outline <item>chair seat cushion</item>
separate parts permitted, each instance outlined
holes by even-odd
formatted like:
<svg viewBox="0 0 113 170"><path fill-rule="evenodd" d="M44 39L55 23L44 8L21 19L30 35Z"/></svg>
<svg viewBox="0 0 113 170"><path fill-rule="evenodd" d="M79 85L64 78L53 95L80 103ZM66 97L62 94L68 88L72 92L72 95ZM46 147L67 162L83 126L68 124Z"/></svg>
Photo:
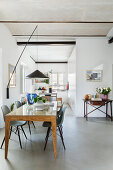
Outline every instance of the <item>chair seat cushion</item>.
<svg viewBox="0 0 113 170"><path fill-rule="evenodd" d="M43 122L42 126L45 127L51 127L51 122Z"/></svg>
<svg viewBox="0 0 113 170"><path fill-rule="evenodd" d="M26 121L11 121L10 124L10 126L21 126L27 123L26 122Z"/></svg>

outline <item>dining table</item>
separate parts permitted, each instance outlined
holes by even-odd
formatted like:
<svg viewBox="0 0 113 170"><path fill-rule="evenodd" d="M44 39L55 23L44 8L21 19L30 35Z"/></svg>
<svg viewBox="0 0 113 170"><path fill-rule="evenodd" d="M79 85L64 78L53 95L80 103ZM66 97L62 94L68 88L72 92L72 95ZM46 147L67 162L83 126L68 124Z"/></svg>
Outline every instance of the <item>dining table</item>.
<svg viewBox="0 0 113 170"><path fill-rule="evenodd" d="M45 122L43 121L51 122L52 131L53 141L54 156L56 160L57 152L57 142L56 127L56 123L57 107L57 101L51 101L53 102L49 102L45 103L45 105L44 109L40 110L39 111L38 105L35 104L31 105L26 104L17 109L16 109L5 116L5 159L7 159L8 153L9 136L10 128L10 121L40 121Z"/></svg>

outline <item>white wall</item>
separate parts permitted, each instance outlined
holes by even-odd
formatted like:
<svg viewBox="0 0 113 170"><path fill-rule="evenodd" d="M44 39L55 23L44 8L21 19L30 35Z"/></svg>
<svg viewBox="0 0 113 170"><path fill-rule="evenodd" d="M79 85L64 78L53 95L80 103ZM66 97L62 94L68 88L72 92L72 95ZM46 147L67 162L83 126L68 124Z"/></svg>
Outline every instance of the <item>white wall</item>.
<svg viewBox="0 0 113 170"><path fill-rule="evenodd" d="M1 101L0 102L0 108L2 104L7 104L9 106L16 100L19 98L20 92L20 78L19 65L16 71L16 87L14 88L10 88L10 99L6 99L6 89L8 81L9 76L8 73L8 64L10 64L15 65L18 58L18 51L17 46L15 40L12 36L11 34L5 25L1 24L0 25L0 48L2 51L2 55L0 59L0 68L2 68L2 73L0 73L0 79L2 82L1 84L0 82L1 89L2 87L2 92L0 100L3 100ZM0 110L0 127L3 127L3 119L1 117L2 117L1 108Z"/></svg>
<svg viewBox="0 0 113 170"><path fill-rule="evenodd" d="M76 97L76 45L73 49L73 50L69 58L68 63L68 80L69 84L68 97L68 103L75 114Z"/></svg>
<svg viewBox="0 0 113 170"><path fill-rule="evenodd" d="M1 93L0 98L0 106L2 106L3 102L3 98L2 94L3 88L2 90L3 87L2 82L3 84L2 79L3 76L2 71L2 50L0 47L0 95ZM4 126L3 115L1 114L1 110L0 113L0 127L3 127Z"/></svg>
<svg viewBox="0 0 113 170"><path fill-rule="evenodd" d="M106 86L110 86L112 89L112 79L113 75L112 73L113 55L113 44L108 44L107 39L108 38L80 38L76 39L76 70L77 80L76 78L77 85L76 104L76 112L75 110L76 116L83 116L83 103L82 99L84 98L85 94L94 94L96 93L95 89L97 88L95 87ZM102 82L87 82L86 79L86 70L91 70L99 67L100 65L103 66L103 75ZM103 114L95 112L96 113L92 113L92 116L104 116Z"/></svg>
<svg viewBox="0 0 113 170"><path fill-rule="evenodd" d="M25 77L31 73L35 70L36 65L30 57L30 54L27 48L26 49L23 54L20 62L21 64L24 68L25 73ZM32 90L32 80L30 79L25 79L25 84L26 92L31 92ZM20 53L21 55L22 49L23 51L24 46L18 46L19 55ZM23 78L21 73L20 78L22 84L23 82ZM23 91L22 87L23 88L21 85L21 95Z"/></svg>

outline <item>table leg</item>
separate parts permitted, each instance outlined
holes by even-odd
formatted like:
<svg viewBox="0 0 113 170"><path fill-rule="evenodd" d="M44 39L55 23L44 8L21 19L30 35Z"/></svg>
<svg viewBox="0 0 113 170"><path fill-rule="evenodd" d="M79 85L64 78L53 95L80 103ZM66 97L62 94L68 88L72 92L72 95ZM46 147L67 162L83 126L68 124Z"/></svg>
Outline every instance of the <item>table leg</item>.
<svg viewBox="0 0 113 170"><path fill-rule="evenodd" d="M108 107L108 103L106 103L106 116L107 118L107 113Z"/></svg>
<svg viewBox="0 0 113 170"><path fill-rule="evenodd" d="M86 102L86 121L87 119L87 100Z"/></svg>
<svg viewBox="0 0 113 170"><path fill-rule="evenodd" d="M5 159L7 159L8 150L9 138L10 125L10 121L6 115L5 120Z"/></svg>
<svg viewBox="0 0 113 170"><path fill-rule="evenodd" d="M85 100L84 102L84 118L85 116Z"/></svg>
<svg viewBox="0 0 113 170"><path fill-rule="evenodd" d="M54 155L54 156L56 160L57 152L57 141L56 128L56 117L53 117L51 122L52 124L52 131L53 141Z"/></svg>
<svg viewBox="0 0 113 170"><path fill-rule="evenodd" d="M110 102L111 114L111 122L112 120L112 101Z"/></svg>

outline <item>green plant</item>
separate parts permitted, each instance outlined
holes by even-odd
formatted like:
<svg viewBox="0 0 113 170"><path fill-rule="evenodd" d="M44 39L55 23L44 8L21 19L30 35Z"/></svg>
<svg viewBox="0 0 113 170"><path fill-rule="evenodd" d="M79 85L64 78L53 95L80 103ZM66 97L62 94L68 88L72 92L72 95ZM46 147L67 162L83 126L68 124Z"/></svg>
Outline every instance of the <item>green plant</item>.
<svg viewBox="0 0 113 170"><path fill-rule="evenodd" d="M100 94L102 94L106 95L110 93L111 89L110 87L106 88L99 87L101 88L96 88L96 91Z"/></svg>
<svg viewBox="0 0 113 170"><path fill-rule="evenodd" d="M44 103L48 100L46 99L45 99L39 96L38 95L35 99L34 97L34 103L38 103L36 102L41 101Z"/></svg>
<svg viewBox="0 0 113 170"><path fill-rule="evenodd" d="M49 84L49 79L45 79L45 83L48 84Z"/></svg>
<svg viewBox="0 0 113 170"><path fill-rule="evenodd" d="M11 104L10 109L12 112L14 109L14 104L15 103Z"/></svg>

